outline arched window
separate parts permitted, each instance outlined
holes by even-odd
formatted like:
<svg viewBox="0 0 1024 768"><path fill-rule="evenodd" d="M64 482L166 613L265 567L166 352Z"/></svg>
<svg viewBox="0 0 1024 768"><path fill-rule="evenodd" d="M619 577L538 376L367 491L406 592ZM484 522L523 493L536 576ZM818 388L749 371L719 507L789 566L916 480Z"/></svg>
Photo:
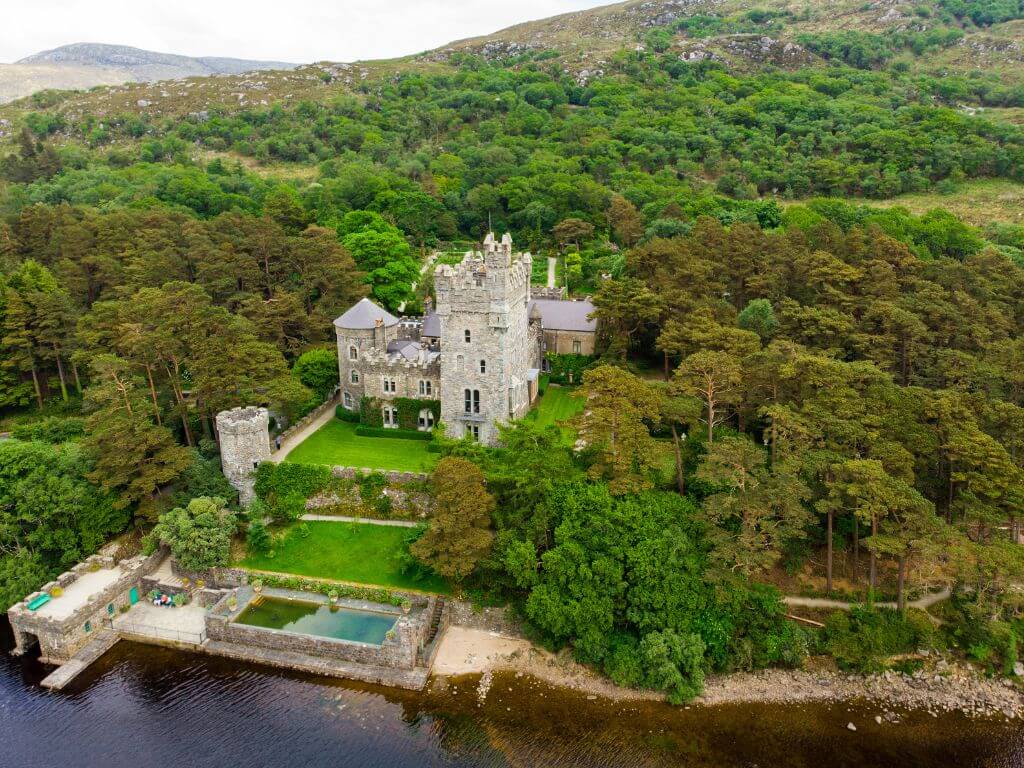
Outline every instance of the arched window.
<svg viewBox="0 0 1024 768"><path fill-rule="evenodd" d="M344 392L343 397L344 407L347 409L351 409L353 406L353 398L349 392Z"/></svg>
<svg viewBox="0 0 1024 768"><path fill-rule="evenodd" d="M426 408L419 411L418 422L418 427L419 431L430 431L434 425L434 415L432 409Z"/></svg>
<svg viewBox="0 0 1024 768"><path fill-rule="evenodd" d="M482 375L487 373L487 364L486 360L481 359L479 362L479 371Z"/></svg>
<svg viewBox="0 0 1024 768"><path fill-rule="evenodd" d="M465 343L469 344L472 340L472 336L471 331L469 328L464 331L464 335Z"/></svg>
<svg viewBox="0 0 1024 768"><path fill-rule="evenodd" d="M468 389L464 389L464 397L465 413L470 414L472 411L472 390Z"/></svg>
<svg viewBox="0 0 1024 768"><path fill-rule="evenodd" d="M350 381L354 384L358 384L360 380L358 371L354 369L350 371Z"/></svg>
<svg viewBox="0 0 1024 768"><path fill-rule="evenodd" d="M358 348L354 345L349 345L349 360L358 360Z"/></svg>

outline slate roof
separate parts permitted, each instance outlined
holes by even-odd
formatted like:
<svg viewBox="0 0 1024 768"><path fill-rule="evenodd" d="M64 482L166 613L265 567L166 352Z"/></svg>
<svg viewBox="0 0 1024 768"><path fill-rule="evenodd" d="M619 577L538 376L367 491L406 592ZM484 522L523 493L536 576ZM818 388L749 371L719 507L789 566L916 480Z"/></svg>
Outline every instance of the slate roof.
<svg viewBox="0 0 1024 768"><path fill-rule="evenodd" d="M367 298L363 298L333 322L336 327L353 330L366 330L375 328L378 319L383 320L384 327L390 327L399 323L399 319L388 312Z"/></svg>
<svg viewBox="0 0 1024 768"><path fill-rule="evenodd" d="M557 330L575 332L596 332L597 324L596 320L587 318L595 309L594 305L588 300L575 301L562 300L536 299L531 302L530 312L535 307L540 311L542 325L545 330Z"/></svg>
<svg viewBox="0 0 1024 768"><path fill-rule="evenodd" d="M440 318L435 312L431 311L424 317L421 331L421 335L428 337L439 338L441 334L441 329Z"/></svg>

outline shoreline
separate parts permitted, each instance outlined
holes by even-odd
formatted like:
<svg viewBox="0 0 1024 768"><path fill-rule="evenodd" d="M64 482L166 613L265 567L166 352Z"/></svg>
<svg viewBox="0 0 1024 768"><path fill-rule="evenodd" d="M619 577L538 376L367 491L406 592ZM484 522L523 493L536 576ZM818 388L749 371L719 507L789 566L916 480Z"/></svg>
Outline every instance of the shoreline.
<svg viewBox="0 0 1024 768"><path fill-rule="evenodd" d="M939 660L910 675L893 671L869 675L848 674L829 670L799 669L772 669L712 676L707 679L704 692L685 706L692 707L750 703L786 704L866 701L883 708L876 720L899 721L894 709L923 711L937 717L941 713L958 713L972 717L1003 717L1009 720L1024 717L1024 694L1010 680L985 678L972 668ZM566 653L554 654L536 647L526 639L490 630L450 626L434 661L433 681L479 675L478 696L485 698L495 672L532 676L548 684L577 691L591 698L604 698L614 701L664 701L664 696L657 692L622 688L592 670L572 660Z"/></svg>

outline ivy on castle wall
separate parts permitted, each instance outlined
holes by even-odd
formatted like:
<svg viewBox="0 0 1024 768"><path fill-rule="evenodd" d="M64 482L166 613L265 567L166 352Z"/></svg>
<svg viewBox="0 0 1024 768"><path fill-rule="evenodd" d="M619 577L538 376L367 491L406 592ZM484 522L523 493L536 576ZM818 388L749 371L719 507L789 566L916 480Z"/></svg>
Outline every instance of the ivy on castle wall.
<svg viewBox="0 0 1024 768"><path fill-rule="evenodd" d="M440 422L441 414L441 405L440 400L411 398L395 398L389 401L371 397L363 396L360 405L360 423L365 426L375 428L383 428L383 422L382 409L386 401L398 409L398 426L400 430L417 431L419 426L419 414L421 410L428 409L433 413L435 425Z"/></svg>

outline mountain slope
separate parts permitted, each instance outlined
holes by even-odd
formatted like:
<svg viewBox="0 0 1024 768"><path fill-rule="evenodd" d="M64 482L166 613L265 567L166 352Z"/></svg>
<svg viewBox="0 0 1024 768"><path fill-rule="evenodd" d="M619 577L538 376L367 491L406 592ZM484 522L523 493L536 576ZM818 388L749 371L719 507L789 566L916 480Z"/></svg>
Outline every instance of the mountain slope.
<svg viewBox="0 0 1024 768"><path fill-rule="evenodd" d="M12 64L0 64L0 103L22 97L43 89L87 89L97 85L112 85L130 82L151 82L189 77L216 75L232 75L261 70L290 70L296 65L283 62L246 60L218 57L192 57L155 52L130 47L90 43L78 43L35 54Z"/></svg>

